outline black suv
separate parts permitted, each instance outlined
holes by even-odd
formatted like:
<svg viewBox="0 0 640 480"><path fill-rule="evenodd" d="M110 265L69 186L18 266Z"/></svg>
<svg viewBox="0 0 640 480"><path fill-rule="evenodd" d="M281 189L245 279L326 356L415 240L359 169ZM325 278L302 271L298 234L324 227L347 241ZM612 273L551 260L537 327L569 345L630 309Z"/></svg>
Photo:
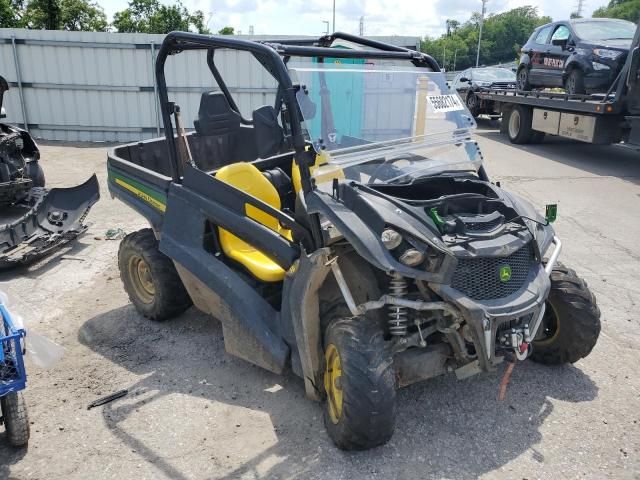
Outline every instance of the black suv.
<svg viewBox="0 0 640 480"><path fill-rule="evenodd" d="M612 84L624 63L636 30L636 25L628 20L603 19L578 19L556 22L538 27L523 47L517 75L518 90L529 90L533 87L564 87L568 94L584 94L588 92L606 91Z"/></svg>
<svg viewBox="0 0 640 480"><path fill-rule="evenodd" d="M470 68L459 73L454 79L451 87L457 91L467 106L471 114L475 117L482 114L494 115L493 102L489 100L483 100L476 93L486 89L516 89L516 75L512 70L500 67L482 67L480 68Z"/></svg>

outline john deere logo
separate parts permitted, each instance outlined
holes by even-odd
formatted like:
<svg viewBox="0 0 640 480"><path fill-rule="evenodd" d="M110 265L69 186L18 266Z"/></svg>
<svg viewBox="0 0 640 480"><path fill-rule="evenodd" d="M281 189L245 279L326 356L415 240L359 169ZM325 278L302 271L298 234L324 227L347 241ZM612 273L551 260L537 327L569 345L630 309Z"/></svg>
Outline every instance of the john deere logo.
<svg viewBox="0 0 640 480"><path fill-rule="evenodd" d="M508 282L511 278L512 273L511 268L509 265L501 265L499 271L499 277L501 282L504 283Z"/></svg>

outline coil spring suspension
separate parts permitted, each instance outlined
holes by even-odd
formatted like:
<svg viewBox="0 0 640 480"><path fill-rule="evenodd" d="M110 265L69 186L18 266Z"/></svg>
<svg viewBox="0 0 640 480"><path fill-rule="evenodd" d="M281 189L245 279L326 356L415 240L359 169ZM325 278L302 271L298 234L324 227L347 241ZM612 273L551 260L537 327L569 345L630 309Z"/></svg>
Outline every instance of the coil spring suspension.
<svg viewBox="0 0 640 480"><path fill-rule="evenodd" d="M406 307L390 305L388 308L388 322L390 334L396 336L403 336L407 334L408 323ZM404 297L408 292L408 288L407 283L403 277L394 277L390 283L390 294L396 297Z"/></svg>

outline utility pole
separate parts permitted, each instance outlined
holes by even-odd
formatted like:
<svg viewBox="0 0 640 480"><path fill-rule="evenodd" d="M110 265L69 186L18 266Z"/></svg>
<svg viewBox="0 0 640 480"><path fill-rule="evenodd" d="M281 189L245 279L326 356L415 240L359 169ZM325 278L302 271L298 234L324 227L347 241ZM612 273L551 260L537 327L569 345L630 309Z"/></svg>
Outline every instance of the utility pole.
<svg viewBox="0 0 640 480"><path fill-rule="evenodd" d="M479 26L479 36L477 50L476 67L480 66L479 65L480 52L482 33L483 27L484 17L486 10L486 4L488 0L482 0L482 9L480 21Z"/></svg>
<svg viewBox="0 0 640 480"><path fill-rule="evenodd" d="M443 70L446 71L446 45L443 45Z"/></svg>
<svg viewBox="0 0 640 480"><path fill-rule="evenodd" d="M456 71L456 67L457 53L457 47L454 52L453 70L454 71Z"/></svg>
<svg viewBox="0 0 640 480"><path fill-rule="evenodd" d="M364 36L364 16L362 16L360 17L359 26L359 34L360 36Z"/></svg>
<svg viewBox="0 0 640 480"><path fill-rule="evenodd" d="M326 35L329 35L330 31L330 22L328 21L323 21L324 24L326 24Z"/></svg>
<svg viewBox="0 0 640 480"><path fill-rule="evenodd" d="M584 6L584 0L578 0L576 13L577 17L578 18L582 18L582 14Z"/></svg>
<svg viewBox="0 0 640 480"><path fill-rule="evenodd" d="M333 32L335 33L335 18L336 12L336 2L337 1L333 0Z"/></svg>

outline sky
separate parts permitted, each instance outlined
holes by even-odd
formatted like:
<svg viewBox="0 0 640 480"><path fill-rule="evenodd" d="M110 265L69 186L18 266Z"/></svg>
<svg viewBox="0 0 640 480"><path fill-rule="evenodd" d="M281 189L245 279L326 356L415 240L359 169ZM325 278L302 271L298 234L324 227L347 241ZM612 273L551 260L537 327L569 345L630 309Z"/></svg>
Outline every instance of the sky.
<svg viewBox="0 0 640 480"><path fill-rule="evenodd" d="M335 30L358 34L360 16L364 16L364 35L385 35L438 36L444 32L445 19L467 20L473 11L481 11L481 0L335 0L336 6ZM247 35L252 25L255 34L277 34L320 35L326 31L325 21L332 22L333 3L329 0L181 0L189 10L201 9L211 31L217 31L225 26L231 26ZM566 18L575 10L578 0L561 1L550 0L488 0L486 13L499 13L522 5L537 5L540 13L551 16L555 20ZM111 21L114 12L127 8L128 0L97 0ZM597 8L605 4L609 0L584 0L584 16L588 16ZM159 0L164 3L171 4L169 0Z"/></svg>

